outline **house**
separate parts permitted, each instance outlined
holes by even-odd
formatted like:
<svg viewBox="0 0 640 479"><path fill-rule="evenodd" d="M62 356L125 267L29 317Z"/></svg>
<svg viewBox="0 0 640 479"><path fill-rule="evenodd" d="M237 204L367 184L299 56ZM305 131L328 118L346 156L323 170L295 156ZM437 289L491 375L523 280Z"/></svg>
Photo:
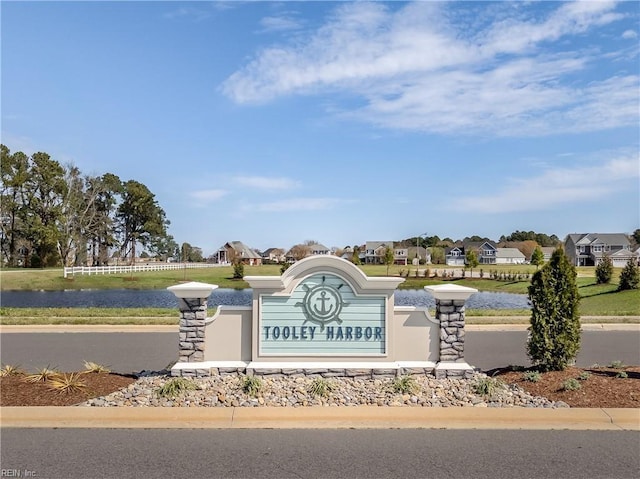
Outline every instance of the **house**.
<svg viewBox="0 0 640 479"><path fill-rule="evenodd" d="M524 264L526 260L525 256L519 249L515 248L496 248L495 253L495 264Z"/></svg>
<svg viewBox="0 0 640 479"><path fill-rule="evenodd" d="M456 247L446 248L445 251L446 265L462 266L466 265L465 264L465 256L464 247L454 246Z"/></svg>
<svg viewBox="0 0 640 479"><path fill-rule="evenodd" d="M285 257L284 250L279 248L269 248L262 253L263 262L280 263L285 262Z"/></svg>
<svg viewBox="0 0 640 479"><path fill-rule="evenodd" d="M384 257L387 246L393 250L394 246L392 241L367 241L365 245L365 251L364 264L384 264Z"/></svg>
<svg viewBox="0 0 640 479"><path fill-rule="evenodd" d="M605 255L611 258L614 267L624 267L634 256L628 236L622 233L576 233L567 235L564 242L564 251L574 266L597 266Z"/></svg>
<svg viewBox="0 0 640 479"><path fill-rule="evenodd" d="M215 262L222 264L227 264L232 263L235 261L239 261L249 266L260 265L262 264L262 257L253 250L249 248L240 241L232 241L226 243L221 247L218 250L215 254Z"/></svg>
<svg viewBox="0 0 640 479"><path fill-rule="evenodd" d="M486 241L481 243L476 242L470 243L466 243L463 248L465 255L467 251L473 250L476 251L479 264L496 264L496 256L497 246L491 242Z"/></svg>
<svg viewBox="0 0 640 479"><path fill-rule="evenodd" d="M333 253L330 248L318 243L315 243L308 245L310 252L311 255L332 255Z"/></svg>
<svg viewBox="0 0 640 479"><path fill-rule="evenodd" d="M330 249L323 245L318 243L314 243L310 244L300 244L294 245L285 255L287 263L293 263L309 256L318 255L332 255L333 253Z"/></svg>

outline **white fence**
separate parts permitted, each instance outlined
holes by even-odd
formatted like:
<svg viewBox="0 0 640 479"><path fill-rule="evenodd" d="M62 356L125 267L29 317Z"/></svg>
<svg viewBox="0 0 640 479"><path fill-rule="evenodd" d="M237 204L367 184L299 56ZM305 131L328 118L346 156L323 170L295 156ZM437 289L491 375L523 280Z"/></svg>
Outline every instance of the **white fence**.
<svg viewBox="0 0 640 479"><path fill-rule="evenodd" d="M63 271L64 278L75 275L100 275L150 271L177 270L218 267L227 266L224 264L202 263L149 263L147 264L125 265L118 265L91 267L65 267Z"/></svg>

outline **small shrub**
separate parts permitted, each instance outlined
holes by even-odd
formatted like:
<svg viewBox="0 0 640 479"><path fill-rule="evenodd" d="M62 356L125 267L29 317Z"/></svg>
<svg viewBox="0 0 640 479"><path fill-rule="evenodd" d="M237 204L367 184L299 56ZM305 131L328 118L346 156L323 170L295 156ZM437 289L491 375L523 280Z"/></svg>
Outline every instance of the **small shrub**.
<svg viewBox="0 0 640 479"><path fill-rule="evenodd" d="M628 375L626 371L620 371L616 374L616 378L628 378Z"/></svg>
<svg viewBox="0 0 640 479"><path fill-rule="evenodd" d="M590 378L591 374L589 371L582 371L579 376L578 379L584 381L588 380Z"/></svg>
<svg viewBox="0 0 640 479"><path fill-rule="evenodd" d="M473 387L474 393L484 396L493 396L502 385L501 382L493 378L488 377L484 377L479 379L474 383Z"/></svg>
<svg viewBox="0 0 640 479"><path fill-rule="evenodd" d="M84 373L109 373L112 371L106 367L102 365L92 362L85 361L84 364L85 369Z"/></svg>
<svg viewBox="0 0 640 479"><path fill-rule="evenodd" d="M190 390L194 390L198 388L195 382L187 378L183 377L176 377L169 380L162 385L156 392L158 396L167 398L171 398L175 397L184 392Z"/></svg>
<svg viewBox="0 0 640 479"><path fill-rule="evenodd" d="M308 389L309 394L316 396L320 396L325 397L329 395L334 389L334 385L329 381L325 378L320 377L314 379L309 386Z"/></svg>
<svg viewBox="0 0 640 479"><path fill-rule="evenodd" d="M609 366L611 368L619 369L624 367L624 365L623 361L619 360L615 360L610 363Z"/></svg>
<svg viewBox="0 0 640 479"><path fill-rule="evenodd" d="M417 391L418 386L414 377L405 375L395 378L392 384L392 388L394 392L403 394L407 394Z"/></svg>
<svg viewBox="0 0 640 479"><path fill-rule="evenodd" d="M66 393L66 394L82 390L82 389L86 388L86 385L82 379L80 373L70 373L68 374L61 374L49 380L48 384L50 388L56 390L61 393Z"/></svg>
<svg viewBox="0 0 640 479"><path fill-rule="evenodd" d="M621 272L619 280L618 291L638 289L640 282L640 272L637 264L634 259L630 259L625 266Z"/></svg>
<svg viewBox="0 0 640 479"><path fill-rule="evenodd" d="M260 378L256 376L245 376L242 383L242 390L251 397L255 397L262 389L262 382Z"/></svg>
<svg viewBox="0 0 640 479"><path fill-rule="evenodd" d="M23 373L22 369L18 366L9 365L5 365L0 371L0 377L15 375L23 374Z"/></svg>
<svg viewBox="0 0 640 479"><path fill-rule="evenodd" d="M562 389L566 391L573 391L581 389L581 385L579 381L578 380L574 378L569 378L571 379L568 379L563 382Z"/></svg>
<svg viewBox="0 0 640 479"><path fill-rule="evenodd" d="M233 279L242 279L244 276L244 264L240 261L235 261L233 265Z"/></svg>
<svg viewBox="0 0 640 479"><path fill-rule="evenodd" d="M46 367L39 370L34 374L27 375L24 379L25 381L33 383L51 381L61 375L57 370L48 368L50 367Z"/></svg>
<svg viewBox="0 0 640 479"><path fill-rule="evenodd" d="M596 281L597 284L607 284L611 281L613 274L613 263L611 259L608 255L605 255L598 264L595 269Z"/></svg>
<svg viewBox="0 0 640 479"><path fill-rule="evenodd" d="M529 382L538 382L540 381L542 377L540 372L538 371L528 371L523 374L523 379Z"/></svg>

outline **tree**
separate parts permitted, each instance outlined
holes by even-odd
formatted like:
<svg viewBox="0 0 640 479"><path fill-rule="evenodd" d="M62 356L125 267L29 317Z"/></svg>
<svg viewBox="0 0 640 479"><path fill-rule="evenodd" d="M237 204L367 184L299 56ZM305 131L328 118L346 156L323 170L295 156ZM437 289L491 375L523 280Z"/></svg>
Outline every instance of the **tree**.
<svg viewBox="0 0 640 479"><path fill-rule="evenodd" d="M544 263L544 254L540 247L536 247L532 254L531 255L531 264L534 264L536 267L536 269Z"/></svg>
<svg viewBox="0 0 640 479"><path fill-rule="evenodd" d="M383 258L383 263L387 266L386 271L387 277L389 274L389 267L394 261L394 252L392 248L388 246L386 246Z"/></svg>
<svg viewBox="0 0 640 479"><path fill-rule="evenodd" d="M640 245L640 229L635 229L632 235L632 239L636 242L634 243Z"/></svg>
<svg viewBox="0 0 640 479"><path fill-rule="evenodd" d="M360 247L356 245L353 248L353 254L352 252L351 262L356 265L360 265L361 264L360 255Z"/></svg>
<svg viewBox="0 0 640 479"><path fill-rule="evenodd" d="M166 229L169 223L165 217L165 213L156 201L154 196L145 185L134 180L128 180L123 186L122 202L117 211L117 216L120 221L120 231L123 237L122 246L125 258L130 254L131 262L135 262L136 252L136 245L139 243L144 246L151 244L156 237L165 237L167 233Z"/></svg>
<svg viewBox="0 0 640 479"><path fill-rule="evenodd" d="M64 168L47 154L39 151L31 157L29 168L29 176L23 187L21 218L24 225L24 236L32 245L35 253L32 257L32 266L46 266L53 265L58 262L57 247L59 236L58 224L63 213L62 204L67 191L67 184L64 177Z"/></svg>
<svg viewBox="0 0 640 479"><path fill-rule="evenodd" d="M576 270L562 249L556 249L552 255L550 261L534 273L528 291L529 300L532 306L531 321L527 346L527 353L534 364L543 371L558 370L564 370L575 358L580 348L580 322L578 310L579 300L579 295L576 283Z"/></svg>
<svg viewBox="0 0 640 479"><path fill-rule="evenodd" d="M434 264L444 264L446 259L445 250L443 247L439 246L434 246L430 248L431 258L431 262Z"/></svg>
<svg viewBox="0 0 640 479"><path fill-rule="evenodd" d="M596 267L595 272L597 284L607 284L611 281L613 274L613 263L611 259L608 255L604 255L603 257Z"/></svg>
<svg viewBox="0 0 640 479"><path fill-rule="evenodd" d="M0 201L0 216L1 222L0 239L1 255L6 261L9 266L18 266L18 244L24 236L24 227L21 216L24 207L23 200L24 186L29 176L29 159L24 153L18 152L11 154L9 149L4 145L0 145L1 150L0 167L1 182Z"/></svg>
<svg viewBox="0 0 640 479"><path fill-rule="evenodd" d="M638 265L636 259L632 257L627 263L621 272L619 282L618 291L638 289L640 281L640 275Z"/></svg>
<svg viewBox="0 0 640 479"><path fill-rule="evenodd" d="M465 257L466 262L467 266L469 266L471 270L471 276L473 279L473 269L479 265L479 262L477 254L475 250L471 249L466 252Z"/></svg>
<svg viewBox="0 0 640 479"><path fill-rule="evenodd" d="M289 252L289 255L293 257L296 262L310 255L311 253L311 248L306 244L299 244L292 247Z"/></svg>

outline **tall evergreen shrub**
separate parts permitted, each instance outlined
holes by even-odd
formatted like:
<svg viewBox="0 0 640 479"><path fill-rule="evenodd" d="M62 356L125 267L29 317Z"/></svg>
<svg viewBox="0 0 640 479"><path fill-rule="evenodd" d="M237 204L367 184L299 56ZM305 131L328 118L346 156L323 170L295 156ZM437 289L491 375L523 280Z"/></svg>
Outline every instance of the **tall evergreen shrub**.
<svg viewBox="0 0 640 479"><path fill-rule="evenodd" d="M621 272L620 276L618 289L619 291L637 289L639 285L640 281L640 275L637 263L635 259L630 259L627 263Z"/></svg>
<svg viewBox="0 0 640 479"><path fill-rule="evenodd" d="M533 363L542 371L563 370L575 359L580 348L580 322L578 310L579 296L576 280L576 270L562 249L557 249L552 255L550 261L533 275L528 291L529 299L532 305L531 322L527 347L527 352Z"/></svg>
<svg viewBox="0 0 640 479"><path fill-rule="evenodd" d="M610 257L605 255L601 260L596 267L595 272L597 284L607 284L611 281L613 274L613 263Z"/></svg>

